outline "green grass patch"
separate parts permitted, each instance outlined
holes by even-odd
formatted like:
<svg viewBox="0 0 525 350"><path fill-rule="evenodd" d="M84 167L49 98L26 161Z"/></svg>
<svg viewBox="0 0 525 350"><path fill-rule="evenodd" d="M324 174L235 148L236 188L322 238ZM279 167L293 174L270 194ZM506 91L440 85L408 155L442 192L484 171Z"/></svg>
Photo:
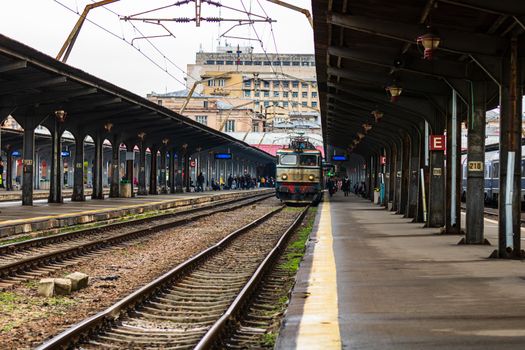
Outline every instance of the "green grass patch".
<svg viewBox="0 0 525 350"><path fill-rule="evenodd" d="M272 349L275 345L275 343L277 336L277 334L275 333L265 333L263 336L263 337L261 342L263 346L268 347L272 347Z"/></svg>
<svg viewBox="0 0 525 350"><path fill-rule="evenodd" d="M314 221L317 208L309 208L310 212L307 217L306 221L300 228L297 233L296 239L287 246L285 257L285 262L278 265L278 268L293 273L297 272L300 263L304 255L305 248L305 244L313 228Z"/></svg>

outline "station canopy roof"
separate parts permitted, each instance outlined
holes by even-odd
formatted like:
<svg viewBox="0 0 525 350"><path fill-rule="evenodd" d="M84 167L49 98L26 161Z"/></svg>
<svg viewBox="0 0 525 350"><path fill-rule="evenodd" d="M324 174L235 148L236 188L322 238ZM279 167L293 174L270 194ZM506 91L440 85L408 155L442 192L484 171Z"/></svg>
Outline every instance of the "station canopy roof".
<svg viewBox="0 0 525 350"><path fill-rule="evenodd" d="M487 111L499 104L498 84L494 82L500 79L502 58L509 50L512 36L518 38L520 59L524 58L525 1L505 0L361 0L357 1L339 0L313 0L314 39L324 144L352 150L362 154L383 147L395 137L399 138L409 130L422 130L421 124L428 120L432 132L442 133L450 104L452 89L458 92L459 116L465 119L470 91L469 82L482 79L487 81ZM437 48L431 52L431 59L424 59L425 53L420 38L427 34L433 35L432 42L439 37ZM403 90L396 103L391 102L387 90L391 87L399 87ZM377 122L373 111L380 112L381 119ZM354 142L360 135L364 135L356 147ZM364 133L365 126L370 129Z"/></svg>
<svg viewBox="0 0 525 350"><path fill-rule="evenodd" d="M231 152L242 153L245 158L265 162L274 161L272 156L241 141L201 124L137 95L61 62L32 48L0 34L0 120L4 120L8 115L12 115L23 127L42 125L51 128L55 111L62 110L68 112L63 128L71 131L75 136L99 135L112 141L116 135L120 142L129 145L139 144L139 134L145 133L144 142L147 146L163 146L163 140L167 142L167 147L181 148L186 147L191 152L221 147L229 147Z"/></svg>

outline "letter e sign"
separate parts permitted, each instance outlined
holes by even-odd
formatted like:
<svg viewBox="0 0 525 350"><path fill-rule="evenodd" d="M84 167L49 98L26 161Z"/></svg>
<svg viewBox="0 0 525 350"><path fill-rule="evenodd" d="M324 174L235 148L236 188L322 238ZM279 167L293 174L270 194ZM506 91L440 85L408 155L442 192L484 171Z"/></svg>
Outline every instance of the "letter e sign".
<svg viewBox="0 0 525 350"><path fill-rule="evenodd" d="M430 147L429 147L431 151L444 151L446 148L445 135L430 135Z"/></svg>

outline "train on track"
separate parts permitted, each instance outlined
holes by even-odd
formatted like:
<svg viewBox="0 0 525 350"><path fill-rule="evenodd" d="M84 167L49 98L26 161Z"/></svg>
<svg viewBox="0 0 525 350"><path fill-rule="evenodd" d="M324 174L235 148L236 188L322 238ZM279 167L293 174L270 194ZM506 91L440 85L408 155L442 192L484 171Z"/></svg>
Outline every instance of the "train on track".
<svg viewBox="0 0 525 350"><path fill-rule="evenodd" d="M276 180L276 197L287 204L292 203L318 204L322 200L323 189L322 154L305 137L296 137L291 139L290 145L286 148L281 149L277 151Z"/></svg>
<svg viewBox="0 0 525 350"><path fill-rule="evenodd" d="M484 192L485 202L488 204L494 204L498 202L499 192L499 173L500 155L499 150L495 147L488 146L485 153L484 174ZM463 202L466 198L467 174L467 155L462 155L462 194L461 198ZM521 202L525 204L525 146L522 146L521 173Z"/></svg>

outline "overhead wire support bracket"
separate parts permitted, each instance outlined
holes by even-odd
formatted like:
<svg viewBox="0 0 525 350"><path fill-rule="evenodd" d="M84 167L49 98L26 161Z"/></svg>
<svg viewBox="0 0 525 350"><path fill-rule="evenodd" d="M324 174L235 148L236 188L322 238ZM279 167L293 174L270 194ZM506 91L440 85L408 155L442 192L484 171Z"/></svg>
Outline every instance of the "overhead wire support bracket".
<svg viewBox="0 0 525 350"><path fill-rule="evenodd" d="M66 40L60 50L56 57L57 60L61 60L62 62L66 62L78 37L80 30L82 26L85 21L88 14L92 9L113 3L120 0L104 0L98 2L86 5L83 12L80 16L77 22Z"/></svg>
<svg viewBox="0 0 525 350"><path fill-rule="evenodd" d="M310 13L307 9L301 8L297 6L278 0L267 0L267 1L275 4L304 14L309 22L312 28L313 28L313 21L312 17Z"/></svg>

